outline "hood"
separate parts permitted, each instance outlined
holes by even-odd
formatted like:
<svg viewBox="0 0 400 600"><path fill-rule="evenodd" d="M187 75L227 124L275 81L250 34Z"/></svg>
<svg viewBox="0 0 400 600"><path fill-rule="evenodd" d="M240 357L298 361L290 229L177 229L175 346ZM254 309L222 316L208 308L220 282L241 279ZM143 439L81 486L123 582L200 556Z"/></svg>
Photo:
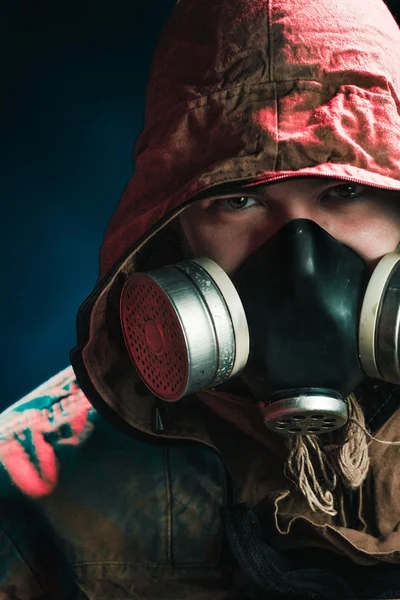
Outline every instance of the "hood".
<svg viewBox="0 0 400 600"><path fill-rule="evenodd" d="M125 280L135 270L148 268L150 263L160 267L179 258L179 248L173 226L178 213L209 190L236 182L248 185L290 177L315 176L343 179L400 191L400 34L397 24L382 0L180 0L169 18L156 48L147 91L144 129L137 141L134 154L135 170L107 229L100 257L100 277L95 289L79 310L77 324L77 345L71 354L72 363L82 389L97 409L120 424L149 431L149 400L138 393L138 377L125 351L119 319L119 296Z"/></svg>

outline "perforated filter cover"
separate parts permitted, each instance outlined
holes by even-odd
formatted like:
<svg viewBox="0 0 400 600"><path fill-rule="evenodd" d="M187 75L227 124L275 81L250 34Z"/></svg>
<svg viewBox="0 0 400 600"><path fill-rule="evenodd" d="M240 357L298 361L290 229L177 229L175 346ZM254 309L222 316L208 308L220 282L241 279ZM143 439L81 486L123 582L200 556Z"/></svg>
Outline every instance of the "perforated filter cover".
<svg viewBox="0 0 400 600"><path fill-rule="evenodd" d="M267 428L279 433L300 435L319 434L327 433L344 426L348 418L347 402L337 398L326 396L309 396L305 394L294 397L288 397L284 399L273 402L268 405L260 402L260 408Z"/></svg>
<svg viewBox="0 0 400 600"><path fill-rule="evenodd" d="M187 388L188 380L188 355L184 336L179 319L170 300L159 285L150 277L145 274L135 274L129 278L124 287L121 296L121 322L126 345L132 360L144 382L155 395L167 400L174 400L182 396Z"/></svg>

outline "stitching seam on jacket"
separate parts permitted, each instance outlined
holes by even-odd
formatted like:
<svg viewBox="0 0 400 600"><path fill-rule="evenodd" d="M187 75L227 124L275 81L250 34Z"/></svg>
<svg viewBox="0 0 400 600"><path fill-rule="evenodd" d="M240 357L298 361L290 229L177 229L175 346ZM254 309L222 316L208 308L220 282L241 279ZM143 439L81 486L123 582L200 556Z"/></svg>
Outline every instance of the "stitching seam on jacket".
<svg viewBox="0 0 400 600"><path fill-rule="evenodd" d="M40 588L45 595L45 599L52 600L48 593L37 578L35 574L31 568L25 560L17 547L13 541L8 535L4 529L0 526L0 530L4 535L11 545L14 550L16 555L20 558L24 565Z"/></svg>
<svg viewBox="0 0 400 600"><path fill-rule="evenodd" d="M386 399L380 406L377 410L368 420L368 425L372 424L372 423L377 416L387 404L388 402L392 400L394 393L397 390L392 390L391 392Z"/></svg>
<svg viewBox="0 0 400 600"><path fill-rule="evenodd" d="M165 466L166 488L166 537L165 541L166 545L166 554L167 562L170 566L172 562L172 500L171 487L170 464L170 449L167 447L165 450Z"/></svg>
<svg viewBox="0 0 400 600"><path fill-rule="evenodd" d="M244 91L250 94L261 93L270 87L272 83L276 85L289 84L298 84L305 83L317 84L321 89L314 87L311 91L325 95L328 99L332 97L332 93L324 91L327 88L335 88L339 92L345 93L349 95L353 94L358 96L363 95L373 96L374 100L378 98L389 103L396 101L391 94L383 91L379 92L372 91L353 84L343 84L323 83L314 78L308 79L303 77L300 79L293 79L270 81L266 81L250 85L246 83L238 85L234 85L220 89L198 97L192 100L183 100L175 104L174 109L182 117L194 110L207 106L210 99L218 99L225 96L224 100L233 99L241 95ZM161 118L151 122L142 133L147 135L155 128L159 126L159 123L165 121L165 114Z"/></svg>
<svg viewBox="0 0 400 600"><path fill-rule="evenodd" d="M135 567L143 568L147 568L162 571L166 569L166 565L158 563L127 561L100 560L98 561L88 561L71 563L71 567L78 571L81 567L123 566ZM219 569L215 567L206 566L202 564L180 563L178 565L174 565L176 571L187 569L213 573L219 573Z"/></svg>
<svg viewBox="0 0 400 600"><path fill-rule="evenodd" d="M269 66L268 64L269 73L268 78L269 76L269 82L273 82L273 65L272 61L273 51L273 40L271 28L272 22L272 0L268 0L267 15L267 38L269 41L268 56Z"/></svg>

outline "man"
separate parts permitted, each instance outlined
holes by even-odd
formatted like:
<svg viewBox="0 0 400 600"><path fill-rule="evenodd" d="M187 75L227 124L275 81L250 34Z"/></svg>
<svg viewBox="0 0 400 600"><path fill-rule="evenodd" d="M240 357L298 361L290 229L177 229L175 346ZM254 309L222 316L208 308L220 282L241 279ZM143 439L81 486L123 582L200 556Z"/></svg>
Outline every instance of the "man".
<svg viewBox="0 0 400 600"><path fill-rule="evenodd" d="M101 272L97 287L79 310L72 365L3 413L1 420L1 481L0 590L3 599L115 599L376 598L400 598L400 503L398 499L399 435L397 349L399 209L400 168L400 34L382 0L351 2L344 0L180 0L157 45L148 91L145 128L135 147L136 170L109 225L101 252ZM386 444L367 443L368 429Z"/></svg>

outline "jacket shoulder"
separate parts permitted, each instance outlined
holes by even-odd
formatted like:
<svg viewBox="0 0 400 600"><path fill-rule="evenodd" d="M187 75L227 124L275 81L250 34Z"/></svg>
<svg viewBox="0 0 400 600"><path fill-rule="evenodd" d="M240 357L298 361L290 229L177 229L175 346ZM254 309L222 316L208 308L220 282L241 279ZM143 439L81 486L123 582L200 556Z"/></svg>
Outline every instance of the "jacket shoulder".
<svg viewBox="0 0 400 600"><path fill-rule="evenodd" d="M13 487L33 498L38 498L49 494L57 486L59 466L57 456L57 448L81 445L89 438L93 430L95 418L97 414L83 393L77 382L72 367L69 366L7 409L0 416L0 461L3 477L7 475ZM4 494L4 486L0 484L0 491Z"/></svg>

